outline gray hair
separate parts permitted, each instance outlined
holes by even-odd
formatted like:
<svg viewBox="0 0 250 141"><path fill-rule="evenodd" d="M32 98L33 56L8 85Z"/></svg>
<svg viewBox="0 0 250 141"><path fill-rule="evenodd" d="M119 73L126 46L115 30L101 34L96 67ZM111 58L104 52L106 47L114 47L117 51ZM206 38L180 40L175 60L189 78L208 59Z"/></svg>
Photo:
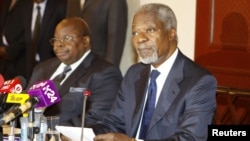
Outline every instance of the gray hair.
<svg viewBox="0 0 250 141"><path fill-rule="evenodd" d="M135 14L142 12L147 12L145 13L151 14L156 17L156 19L162 22L163 22L165 28L163 28L167 31L171 31L169 30L174 29L177 31L177 20L175 15L172 9L168 6L163 4L155 3L151 3L143 5L138 9L137 10ZM176 42L177 40L177 34L176 36Z"/></svg>

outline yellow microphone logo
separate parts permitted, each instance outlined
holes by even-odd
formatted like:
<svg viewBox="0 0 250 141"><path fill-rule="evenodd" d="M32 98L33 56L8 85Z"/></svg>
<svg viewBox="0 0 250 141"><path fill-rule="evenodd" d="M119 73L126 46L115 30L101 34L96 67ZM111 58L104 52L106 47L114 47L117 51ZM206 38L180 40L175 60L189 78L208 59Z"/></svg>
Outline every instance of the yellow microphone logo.
<svg viewBox="0 0 250 141"><path fill-rule="evenodd" d="M9 93L6 100L6 103L9 103L22 104L26 102L27 99L28 101L29 95L27 94L15 94Z"/></svg>

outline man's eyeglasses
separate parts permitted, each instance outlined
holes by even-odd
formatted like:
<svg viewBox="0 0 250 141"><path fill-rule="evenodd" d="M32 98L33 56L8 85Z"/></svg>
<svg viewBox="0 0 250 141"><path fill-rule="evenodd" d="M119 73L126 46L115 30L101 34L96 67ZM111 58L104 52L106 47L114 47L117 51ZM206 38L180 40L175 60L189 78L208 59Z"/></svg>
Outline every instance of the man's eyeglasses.
<svg viewBox="0 0 250 141"><path fill-rule="evenodd" d="M66 35L62 38L52 38L48 41L52 44L50 45L54 45L58 42L62 43L62 44L66 43L70 43L74 38L78 38L83 36L74 36Z"/></svg>

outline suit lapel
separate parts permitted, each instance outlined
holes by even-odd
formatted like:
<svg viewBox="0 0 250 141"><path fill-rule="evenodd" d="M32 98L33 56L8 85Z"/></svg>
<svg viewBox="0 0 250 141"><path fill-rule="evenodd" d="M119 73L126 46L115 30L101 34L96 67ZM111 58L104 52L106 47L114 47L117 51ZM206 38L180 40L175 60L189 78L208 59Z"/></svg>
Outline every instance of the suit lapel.
<svg viewBox="0 0 250 141"><path fill-rule="evenodd" d="M146 94L148 81L149 77L145 77L145 76L149 76L150 71L150 67L148 64L147 67L144 68L140 75L140 77L135 83L135 94L136 100L134 104L135 104L135 111L134 109L131 125L131 133L136 133L138 129L139 121L140 123L141 114L143 109L143 105L145 100L145 96Z"/></svg>
<svg viewBox="0 0 250 141"><path fill-rule="evenodd" d="M45 74L46 72L45 76L48 77L45 79L49 79L55 71L60 64L62 62L57 58L56 57L55 61L50 61L53 62L49 65L51 66L45 66L49 69L44 72Z"/></svg>
<svg viewBox="0 0 250 141"><path fill-rule="evenodd" d="M181 54L179 53L173 66L169 73L164 85L161 92L153 117L150 125L149 130L160 120L164 117L166 113L169 109L171 105L174 105L173 101L174 101L176 97L180 90L178 82L179 83L183 78L183 74L184 60Z"/></svg>
<svg viewBox="0 0 250 141"><path fill-rule="evenodd" d="M94 56L91 52L81 63L72 73L65 81L62 85L60 90L59 91L61 97L65 95L69 90L70 87L73 86L74 86L74 84L77 80L81 78L82 79L84 78L81 76L85 75L86 71L86 67L87 69L91 64L91 63L94 58ZM82 85L81 87L83 87Z"/></svg>

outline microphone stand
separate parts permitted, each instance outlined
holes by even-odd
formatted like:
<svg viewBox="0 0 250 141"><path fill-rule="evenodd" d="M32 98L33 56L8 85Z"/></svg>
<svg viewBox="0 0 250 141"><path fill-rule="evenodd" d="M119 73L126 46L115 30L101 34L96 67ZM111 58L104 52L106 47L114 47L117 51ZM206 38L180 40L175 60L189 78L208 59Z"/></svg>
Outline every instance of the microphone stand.
<svg viewBox="0 0 250 141"><path fill-rule="evenodd" d="M8 140L10 141L14 141L15 139L15 135L14 131L16 123L16 119L10 122L10 133L8 137Z"/></svg>
<svg viewBox="0 0 250 141"><path fill-rule="evenodd" d="M83 97L84 95L83 103L82 118L81 133L81 141L83 141L84 135L84 126L85 118L86 104L87 99L91 94L91 92L87 89L83 89Z"/></svg>
<svg viewBox="0 0 250 141"><path fill-rule="evenodd" d="M81 141L83 141L84 133L83 134L84 129L85 115L86 107L85 109L86 105L87 96L84 96L83 104L82 117L82 123L81 128L82 126L81 131Z"/></svg>
<svg viewBox="0 0 250 141"><path fill-rule="evenodd" d="M0 128L0 139L3 139L3 129L1 125Z"/></svg>
<svg viewBox="0 0 250 141"><path fill-rule="evenodd" d="M8 138L9 141L15 141L15 132L14 132L16 125L16 119L15 119L11 121L10 122L10 132ZM7 110L10 110L12 109L12 107L9 109ZM13 107L13 109L14 109L14 108ZM8 112L7 111L7 113L8 113Z"/></svg>
<svg viewBox="0 0 250 141"><path fill-rule="evenodd" d="M34 137L35 134L39 133L39 129L40 131L39 127L34 127L34 120L35 122L34 117L34 108L31 108L29 112L28 119L28 139L31 141L33 141Z"/></svg>

